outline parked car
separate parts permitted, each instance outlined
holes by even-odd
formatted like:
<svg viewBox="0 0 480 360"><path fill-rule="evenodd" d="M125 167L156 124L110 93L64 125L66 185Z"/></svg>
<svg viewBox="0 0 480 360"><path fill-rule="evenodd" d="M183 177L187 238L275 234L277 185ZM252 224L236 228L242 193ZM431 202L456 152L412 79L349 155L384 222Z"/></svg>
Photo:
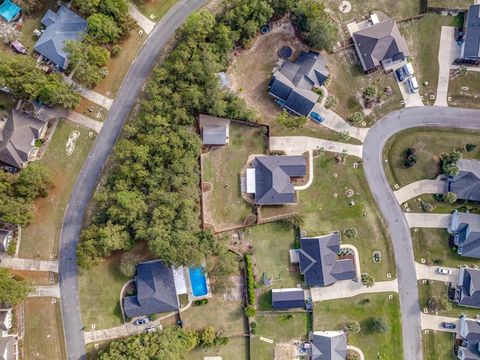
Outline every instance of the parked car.
<svg viewBox="0 0 480 360"><path fill-rule="evenodd" d="M141 325L146 324L150 322L149 318L145 317L147 318L138 319L133 323L136 325Z"/></svg>
<svg viewBox="0 0 480 360"><path fill-rule="evenodd" d="M440 274L448 275L452 273L452 270L444 268L438 268L437 271Z"/></svg>
<svg viewBox="0 0 480 360"><path fill-rule="evenodd" d="M454 329L456 328L456 324L447 322L442 322L441 326L446 329Z"/></svg>
<svg viewBox="0 0 480 360"><path fill-rule="evenodd" d="M309 116L311 116L309 117L313 119L311 120L317 121L315 122L322 123L324 121L324 117L319 114L315 112L311 112Z"/></svg>
<svg viewBox="0 0 480 360"><path fill-rule="evenodd" d="M401 68L398 68L395 72L397 76L399 82L400 80L400 82L404 81L407 76L406 75L404 71L403 67L399 67Z"/></svg>
<svg viewBox="0 0 480 360"><path fill-rule="evenodd" d="M407 63L403 66L403 70L407 76L412 76L414 73L413 67L411 63Z"/></svg>
<svg viewBox="0 0 480 360"><path fill-rule="evenodd" d="M148 327L144 330L148 333L152 333L156 331L157 330L156 326L150 326Z"/></svg>
<svg viewBox="0 0 480 360"><path fill-rule="evenodd" d="M415 77L413 75L412 77L408 79L408 83L410 90L414 93L418 92L419 90L418 83Z"/></svg>

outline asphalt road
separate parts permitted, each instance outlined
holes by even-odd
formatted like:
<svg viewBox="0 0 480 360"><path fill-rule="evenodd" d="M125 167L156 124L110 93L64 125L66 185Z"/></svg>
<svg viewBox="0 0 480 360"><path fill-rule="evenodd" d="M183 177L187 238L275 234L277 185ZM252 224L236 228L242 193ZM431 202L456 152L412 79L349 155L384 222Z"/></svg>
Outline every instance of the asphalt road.
<svg viewBox="0 0 480 360"><path fill-rule="evenodd" d="M65 213L60 240L59 277L63 322L68 360L86 359L86 355L83 328L90 329L91 324L85 324L81 322L76 259L76 249L84 218L85 212L97 185L98 179L125 122L136 101L139 94L159 55L176 30L184 21L189 14L205 4L208 0L180 0L162 19L149 36L136 59L132 64L125 78L93 147L88 156L78 177Z"/></svg>
<svg viewBox="0 0 480 360"><path fill-rule="evenodd" d="M370 189L380 210L392 240L395 255L402 319L403 346L404 360L423 360L422 350L421 317L411 235L406 219L393 193L384 171L384 162L382 156L384 144L391 136L405 129L416 127L444 127L480 130L480 111L445 107L414 107L400 110L392 113L381 119L369 130L363 146L363 166Z"/></svg>

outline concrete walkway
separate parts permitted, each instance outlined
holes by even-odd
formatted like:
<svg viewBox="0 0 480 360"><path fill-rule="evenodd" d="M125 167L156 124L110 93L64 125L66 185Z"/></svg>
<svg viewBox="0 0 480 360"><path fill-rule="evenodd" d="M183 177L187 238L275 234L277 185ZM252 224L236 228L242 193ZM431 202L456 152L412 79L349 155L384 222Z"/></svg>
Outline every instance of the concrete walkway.
<svg viewBox="0 0 480 360"><path fill-rule="evenodd" d="M129 13L131 16L145 32L147 35L151 33L156 24L145 16L137 9L135 5L130 2L129 3Z"/></svg>
<svg viewBox="0 0 480 360"><path fill-rule="evenodd" d="M441 331L453 333L458 333L460 326L460 319L458 318L449 317L433 315L430 315L422 313L421 316L421 325L422 329L425 329ZM456 324L456 329L446 329L441 326L441 322L448 322Z"/></svg>
<svg viewBox="0 0 480 360"><path fill-rule="evenodd" d="M346 152L348 154L361 158L363 149L362 145L355 145L338 142L303 136L289 136L287 137L270 137L270 146L269 144L270 151L283 151L288 155L301 155L310 150L318 150L323 148L326 151L338 153Z"/></svg>
<svg viewBox="0 0 480 360"><path fill-rule="evenodd" d="M407 185L394 192L394 194L400 204L423 194L430 194L445 193L447 189L447 182L442 180L420 180Z"/></svg>
<svg viewBox="0 0 480 360"><path fill-rule="evenodd" d="M447 97L448 99L448 88L450 69L452 63L458 56L460 52L460 46L456 44L454 37L454 27L442 26L438 57L439 71L436 99L434 105L437 106L448 106Z"/></svg>
<svg viewBox="0 0 480 360"><path fill-rule="evenodd" d="M103 126L103 122L92 119L82 114L72 111L71 111L66 115L67 119L73 122L93 130L98 133L100 132Z"/></svg>
<svg viewBox="0 0 480 360"><path fill-rule="evenodd" d="M361 275L361 268L359 254L357 247L351 244L341 244L340 247L342 249L351 249L354 253L355 271L357 275L357 279L359 279Z"/></svg>
<svg viewBox="0 0 480 360"><path fill-rule="evenodd" d="M311 150L308 151L309 161L309 178L306 184L304 185L298 186L294 186L294 188L296 191L300 190L304 190L311 186L312 182L313 184L314 176L313 156L313 151Z"/></svg>
<svg viewBox="0 0 480 360"><path fill-rule="evenodd" d="M408 224L410 228L448 228L450 219L450 214L438 214L416 213L404 213Z"/></svg>
<svg viewBox="0 0 480 360"><path fill-rule="evenodd" d="M355 351L359 356L360 358L360 360L365 360L365 357L361 349L355 346L351 345L347 345L347 350Z"/></svg>
<svg viewBox="0 0 480 360"><path fill-rule="evenodd" d="M416 265L417 280L421 280L423 279L436 281L449 282L456 284L458 280L459 272L460 270L457 268L450 268L442 266L430 266L418 263L414 264ZM437 271L439 267L451 270L451 274L441 274Z"/></svg>
<svg viewBox="0 0 480 360"><path fill-rule="evenodd" d="M396 279L391 281L377 282L373 287L366 287L361 282L347 281L340 281L328 287L316 288L311 288L311 297L313 302L353 297L361 294L385 292L398 292L398 284Z"/></svg>
<svg viewBox="0 0 480 360"><path fill-rule="evenodd" d="M46 286L39 286L33 287L32 291L28 294L28 297L51 297L60 298L60 293L59 286L57 283L56 285Z"/></svg>
<svg viewBox="0 0 480 360"><path fill-rule="evenodd" d="M48 272L58 272L58 261L47 261L27 259L14 258L5 256L0 258L0 266L8 268L15 270L43 271Z"/></svg>

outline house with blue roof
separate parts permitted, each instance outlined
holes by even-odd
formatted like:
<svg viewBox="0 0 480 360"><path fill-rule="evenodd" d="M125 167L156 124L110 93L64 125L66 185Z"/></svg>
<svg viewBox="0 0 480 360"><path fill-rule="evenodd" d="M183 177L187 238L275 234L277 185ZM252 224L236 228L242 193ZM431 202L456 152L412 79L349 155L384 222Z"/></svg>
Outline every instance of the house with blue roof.
<svg viewBox="0 0 480 360"><path fill-rule="evenodd" d="M5 21L10 22L17 19L19 17L21 10L21 8L10 0L3 0L3 2L0 1L0 17L4 19Z"/></svg>
<svg viewBox="0 0 480 360"><path fill-rule="evenodd" d="M319 94L312 90L316 88L320 88L328 77L329 73L324 58L317 52L311 51L301 53L295 62L285 61L282 65L280 69L275 72L269 84L269 94L274 97L283 108L294 114L301 116L307 116L312 110L319 98Z"/></svg>
<svg viewBox="0 0 480 360"><path fill-rule="evenodd" d="M454 244L457 246L457 253L462 256L480 259L480 227L475 217L465 213L459 213L458 211L454 211L451 216L448 230L450 234L452 234Z"/></svg>
<svg viewBox="0 0 480 360"><path fill-rule="evenodd" d="M466 15L466 19L464 27L465 32L464 41L462 45L460 57L462 60L479 61L480 59L480 4L476 4L470 6L468 11Z"/></svg>
<svg viewBox="0 0 480 360"><path fill-rule="evenodd" d="M62 6L56 13L49 9L40 22L46 27L41 36L34 46L34 50L41 54L45 58L53 62L59 68L65 70L68 66L68 55L64 49L66 41L81 40L81 34L87 29L87 21L66 7Z"/></svg>

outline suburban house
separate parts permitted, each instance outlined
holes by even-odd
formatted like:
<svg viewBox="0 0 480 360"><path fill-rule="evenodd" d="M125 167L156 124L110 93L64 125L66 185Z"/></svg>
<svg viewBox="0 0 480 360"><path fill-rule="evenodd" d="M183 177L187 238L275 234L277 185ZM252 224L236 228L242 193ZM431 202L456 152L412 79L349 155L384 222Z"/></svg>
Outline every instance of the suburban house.
<svg viewBox="0 0 480 360"><path fill-rule="evenodd" d="M176 285L176 281L172 267L166 265L159 259L154 261L144 262L137 265L137 272L135 279L137 294L133 296L128 296L123 299L123 310L126 317L131 318L166 312L177 311L179 308L178 294Z"/></svg>
<svg viewBox="0 0 480 360"><path fill-rule="evenodd" d="M13 236L13 231L11 230L4 229L0 229L0 253L5 252L7 251L8 247Z"/></svg>
<svg viewBox="0 0 480 360"><path fill-rule="evenodd" d="M300 178L306 176L306 159L302 156L259 156L254 159L252 167L246 169L246 193L255 195L255 204L260 205L279 205L296 203L296 199L294 186L292 182L292 178Z"/></svg>
<svg viewBox="0 0 480 360"><path fill-rule="evenodd" d="M305 301L304 290L301 288L283 288L279 289L272 289L272 307L275 309L282 309L305 308Z"/></svg>
<svg viewBox="0 0 480 360"><path fill-rule="evenodd" d="M377 17L372 16L370 21L365 22L367 25L357 31L352 33L352 39L363 70L366 74L381 69L388 70L392 64L405 60L410 54L405 40L402 36L394 19L390 19L380 22Z"/></svg>
<svg viewBox="0 0 480 360"><path fill-rule="evenodd" d="M460 59L468 61L480 61L480 3L475 5L471 5L466 15L466 19L464 29L465 33L460 55Z"/></svg>
<svg viewBox="0 0 480 360"><path fill-rule="evenodd" d="M85 31L87 27L87 22L81 17L63 5L56 13L49 9L42 19L41 22L46 28L34 46L34 50L41 54L45 58L51 61L59 68L65 70L68 66L68 55L64 49L66 41L77 40L81 40L81 33Z"/></svg>
<svg viewBox="0 0 480 360"><path fill-rule="evenodd" d="M18 359L18 346L16 338L13 336L3 336L5 337L0 337L0 360L14 360Z"/></svg>
<svg viewBox="0 0 480 360"><path fill-rule="evenodd" d="M448 178L448 191L456 194L458 199L463 200L480 201L480 178L475 172L471 171L460 171L458 175L452 178Z"/></svg>
<svg viewBox="0 0 480 360"><path fill-rule="evenodd" d="M311 51L301 53L295 62L286 60L282 65L280 69L274 72L273 77L269 84L269 94L272 95L281 106L296 115L305 116L309 115L319 98L319 94L313 90L321 87L329 75L325 61L319 53Z"/></svg>
<svg viewBox="0 0 480 360"><path fill-rule="evenodd" d="M457 341L459 343L458 348L457 355L458 359L465 360L471 360L480 359L480 322L477 320L469 319L462 316L460 320L460 330L458 334Z"/></svg>
<svg viewBox="0 0 480 360"><path fill-rule="evenodd" d="M352 258L339 259L337 255L340 251L340 232L335 232L327 235L316 237L305 237L300 239L300 248L293 253L291 251L291 261L299 264L300 272L304 277L304 281L306 285L323 287L331 285L342 280L351 280L356 278L355 264Z"/></svg>
<svg viewBox="0 0 480 360"><path fill-rule="evenodd" d="M347 353L347 335L342 331L315 331L310 333L311 352L310 359L313 360L345 360Z"/></svg>
<svg viewBox="0 0 480 360"><path fill-rule="evenodd" d="M10 22L16 20L20 16L21 8L10 0L3 0L3 2L0 0L0 18L4 19L5 21Z"/></svg>
<svg viewBox="0 0 480 360"><path fill-rule="evenodd" d="M44 137L47 130L47 122L41 120L14 109L13 109L6 121L0 121L0 161L8 165L18 168L23 168L36 156L38 149L35 145L36 140Z"/></svg>
<svg viewBox="0 0 480 360"><path fill-rule="evenodd" d="M459 305L469 307L480 308L480 270L475 269L471 268L463 267L460 270L458 282L455 291L455 296L454 301Z"/></svg>
<svg viewBox="0 0 480 360"><path fill-rule="evenodd" d="M454 244L457 246L457 253L462 256L474 258L480 258L480 224L472 224L476 219L470 217L470 214L460 213L458 211L454 211L451 216L448 230L452 235Z"/></svg>
<svg viewBox="0 0 480 360"><path fill-rule="evenodd" d="M8 335L8 331L11 330L13 317L12 310L12 309L7 308L9 309L0 309L0 329L2 333L2 337Z"/></svg>
<svg viewBox="0 0 480 360"><path fill-rule="evenodd" d="M201 114L199 116L199 126L201 130L202 136L202 141L203 145L222 146L227 146L229 142L229 132L230 120L222 118Z"/></svg>

